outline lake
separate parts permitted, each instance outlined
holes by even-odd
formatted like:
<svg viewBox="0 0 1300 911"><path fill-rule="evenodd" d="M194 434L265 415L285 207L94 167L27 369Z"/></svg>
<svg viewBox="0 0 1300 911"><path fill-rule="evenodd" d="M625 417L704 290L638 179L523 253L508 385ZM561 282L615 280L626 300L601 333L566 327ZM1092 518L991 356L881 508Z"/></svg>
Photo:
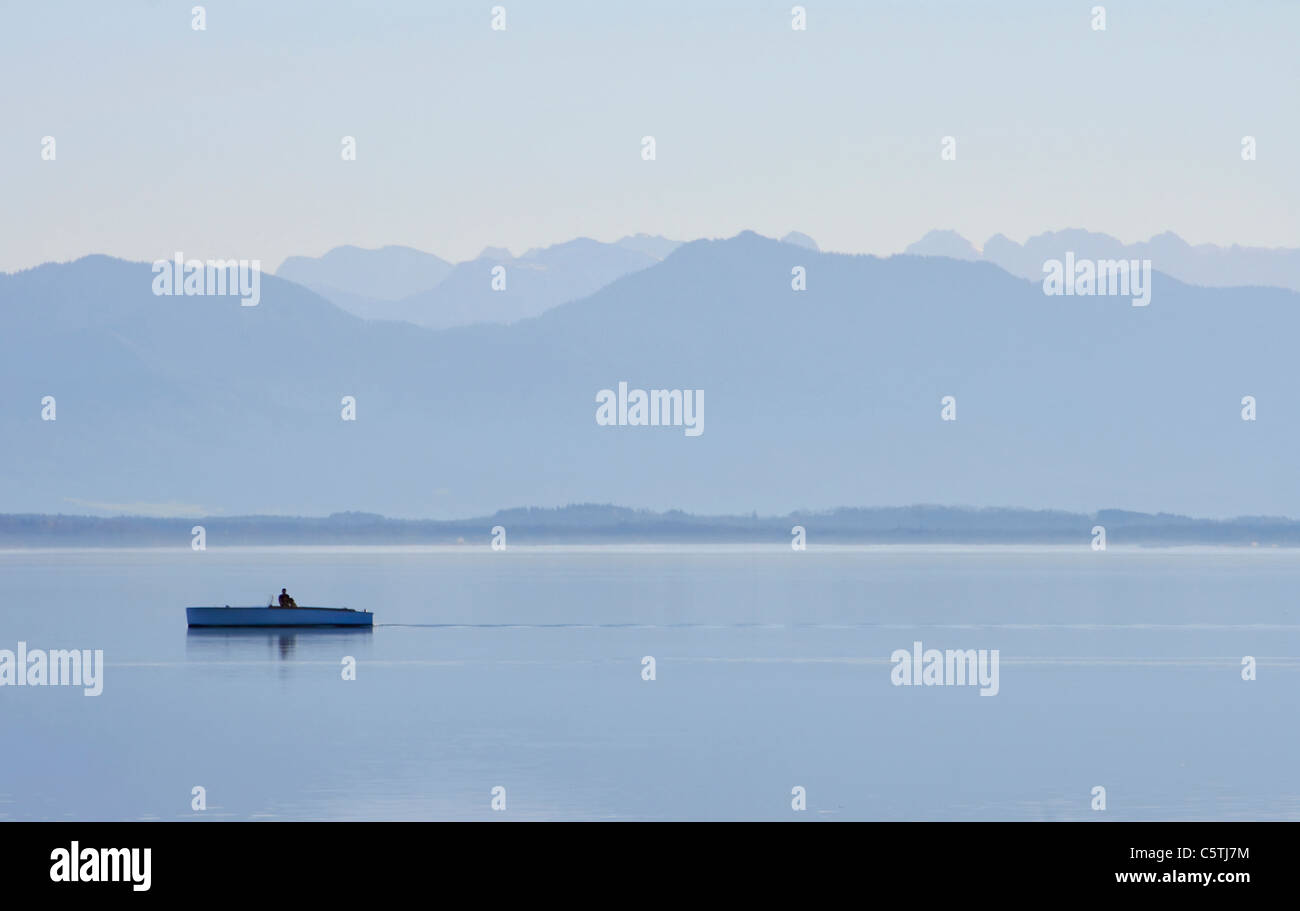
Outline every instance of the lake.
<svg viewBox="0 0 1300 911"><path fill-rule="evenodd" d="M931 820L1300 819L1300 618L1300 552L1284 549L1108 549L1080 547L775 547L746 546L366 547L0 551L0 649L103 649L103 693L89 698L77 686L0 687L0 819L449 819ZM186 631L185 605L265 605L283 586L302 604L366 608L376 613L374 631ZM996 696L969 685L895 686L892 652L925 648L999 652ZM1243 680L1243 656L1255 658L1257 680ZM194 788L203 787L207 809L193 810ZM492 809L494 788L504 788L505 810ZM1105 810L1092 809L1096 787L1105 788ZM645 657L653 657L654 680L643 679ZM347 658L355 659L356 680L342 674ZM807 810L791 808L801 787Z"/></svg>

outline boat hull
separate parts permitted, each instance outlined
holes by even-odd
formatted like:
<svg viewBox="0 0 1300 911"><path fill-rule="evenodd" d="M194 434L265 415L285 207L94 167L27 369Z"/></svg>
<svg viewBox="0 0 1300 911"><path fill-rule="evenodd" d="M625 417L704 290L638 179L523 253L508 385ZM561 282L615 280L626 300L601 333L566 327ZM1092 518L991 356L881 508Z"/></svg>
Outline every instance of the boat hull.
<svg viewBox="0 0 1300 911"><path fill-rule="evenodd" d="M373 614L368 611L357 611L345 608L300 607L296 608L252 607L186 607L188 627L373 627Z"/></svg>

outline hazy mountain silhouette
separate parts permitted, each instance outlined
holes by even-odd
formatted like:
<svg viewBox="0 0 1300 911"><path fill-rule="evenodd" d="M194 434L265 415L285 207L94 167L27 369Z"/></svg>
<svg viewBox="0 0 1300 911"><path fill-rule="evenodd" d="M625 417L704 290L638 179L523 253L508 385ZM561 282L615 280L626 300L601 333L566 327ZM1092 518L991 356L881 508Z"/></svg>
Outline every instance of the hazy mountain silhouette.
<svg viewBox="0 0 1300 911"><path fill-rule="evenodd" d="M908 254L927 256L943 256L956 259L969 260L980 259L980 254L969 241L954 231L948 230L935 230L929 232L920 240L908 246L904 252Z"/></svg>
<svg viewBox="0 0 1300 911"><path fill-rule="evenodd" d="M813 238L805 234L795 231L791 231L781 238L781 242L820 252L820 248Z"/></svg>
<svg viewBox="0 0 1300 911"><path fill-rule="evenodd" d="M980 252L965 239L953 231L933 231L905 249L910 254L967 259L981 259L995 264L1013 274L1035 281L1042 281L1044 261L1063 258L1066 252L1073 252L1077 259L1150 259L1154 269L1186 283L1214 287L1265 286L1300 290L1300 249L1243 247L1237 245L1222 247L1210 244L1190 245L1172 232L1160 234L1145 242L1126 244L1109 235L1076 229L1038 234L1021 245L1000 234L990 237Z"/></svg>
<svg viewBox="0 0 1300 911"><path fill-rule="evenodd" d="M674 250L681 245L680 241L671 240L663 237L640 233L620 239L616 242L618 246L645 254L657 260L661 260L665 258Z"/></svg>
<svg viewBox="0 0 1300 911"><path fill-rule="evenodd" d="M374 311L377 318L401 320L429 328L444 328L482 323L509 323L538 315L555 306L585 296L627 274L659 263L659 259L647 252L620 244L606 244L584 237L560 244L531 250L516 258L505 250L489 248L474 260L456 265L439 285ZM493 289L493 268L504 267L505 290Z"/></svg>
<svg viewBox="0 0 1300 911"><path fill-rule="evenodd" d="M1149 307L1135 309L1125 297L1045 297L1040 287L987 263L905 255L886 258L817 253L745 232L734 239L685 243L662 262L623 276L595 293L521 322L431 331L404 324L362 321L296 284L265 276L260 307L243 308L235 298L153 296L150 266L95 256L0 277L0 438L6 442L0 496L6 512L59 512L76 503L190 503L208 513L326 514L350 509L432 518L490 514L506 503L604 502L717 514L779 513L847 504L1021 506L1089 512L1101 504L1205 516L1300 514L1293 456L1300 443L1300 405L1293 394L1300 297L1284 289L1198 289L1157 273ZM622 382L645 389L704 389L704 434L690 439L677 427L597 426L595 395ZM957 422L940 421L941 396L957 396ZM1258 397L1258 421L1240 420L1243 395ZM791 266L807 268L808 291L791 291ZM344 395L357 396L357 421L339 420ZM41 398L57 397L57 422L41 421Z"/></svg>
<svg viewBox="0 0 1300 911"><path fill-rule="evenodd" d="M388 246L371 250L348 245L335 248L318 258L296 256L287 258L276 271L275 275L311 288L340 306L364 317L369 315L365 310L368 301L396 300L436 286L451 272L453 265L434 255L403 246Z"/></svg>
<svg viewBox="0 0 1300 911"><path fill-rule="evenodd" d="M275 274L311 289L342 309L364 319L404 321L434 329L479 323L507 323L539 314L554 306L587 295L623 275L657 263L680 244L661 237L639 234L609 244L583 238L544 248L531 249L517 258L506 248L487 247L471 261L454 265L426 253L399 246L366 251L356 247L339 247L318 259L290 257ZM505 290L492 290L493 267L505 266Z"/></svg>
<svg viewBox="0 0 1300 911"><path fill-rule="evenodd" d="M157 546L186 547L196 520L223 546L313 544L455 544L484 548L495 525L506 527L511 545L557 542L748 542L781 545L790 540L792 526L802 525L813 545L855 542L924 543L1001 543L1072 544L1086 552L1096 524L1104 524L1110 545L1159 545L1198 544L1277 546L1300 546L1300 521L1247 517L1218 521L1167 514L1152 515L1111 509L1083 515L1054 510L970 509L931 506L848 508L780 516L736 516L696 515L678 510L659 512L583 503L559 508L513 508L482 516L447 520L391 519L372 513L350 512L321 517L267 516L197 516L193 518L98 517L69 515L0 514L0 546Z"/></svg>

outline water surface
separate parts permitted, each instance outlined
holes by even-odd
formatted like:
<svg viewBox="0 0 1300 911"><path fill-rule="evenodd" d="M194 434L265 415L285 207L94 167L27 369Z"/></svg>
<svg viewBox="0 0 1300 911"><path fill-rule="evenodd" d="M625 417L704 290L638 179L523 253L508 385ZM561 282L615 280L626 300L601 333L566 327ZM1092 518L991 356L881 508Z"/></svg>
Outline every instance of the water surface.
<svg viewBox="0 0 1300 911"><path fill-rule="evenodd" d="M0 647L104 649L104 694L90 699L73 687L0 688L0 819L1299 819L1300 552L1286 550L957 547L619 547L464 547L0 551ZM186 631L186 604L265 604L283 585L303 604L344 605L376 612L374 631ZM889 654L918 640L927 647L1000 650L999 694L985 698L973 687L895 687ZM794 786L806 788L808 811L790 809ZM1242 681L1241 659L1258 661L1258 680ZM1092 788L1106 787L1107 810L1091 810ZM193 787L206 788L207 811L191 810ZM655 657L657 680L642 680L642 657ZM490 808L496 786L506 788L506 811ZM344 658L356 659L357 680L342 680Z"/></svg>

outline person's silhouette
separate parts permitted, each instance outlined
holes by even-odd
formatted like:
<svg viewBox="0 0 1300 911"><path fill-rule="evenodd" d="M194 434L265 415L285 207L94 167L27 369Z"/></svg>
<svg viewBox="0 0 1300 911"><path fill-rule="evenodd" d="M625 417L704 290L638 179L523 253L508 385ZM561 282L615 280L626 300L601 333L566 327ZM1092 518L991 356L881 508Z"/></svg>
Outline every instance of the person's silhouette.
<svg viewBox="0 0 1300 911"><path fill-rule="evenodd" d="M288 595L286 589L284 587L279 596L279 606L282 608L297 608L298 606L292 597Z"/></svg>

